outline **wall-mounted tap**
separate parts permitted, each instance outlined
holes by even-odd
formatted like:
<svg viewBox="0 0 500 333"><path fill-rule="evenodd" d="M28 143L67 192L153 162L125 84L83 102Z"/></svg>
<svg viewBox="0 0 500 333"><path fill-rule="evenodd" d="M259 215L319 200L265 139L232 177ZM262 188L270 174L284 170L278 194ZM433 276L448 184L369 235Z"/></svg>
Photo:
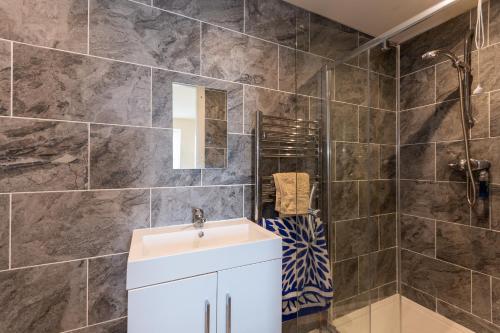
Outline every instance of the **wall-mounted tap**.
<svg viewBox="0 0 500 333"><path fill-rule="evenodd" d="M197 229L203 229L204 225L206 222L206 218L204 217L204 213L203 209L199 208L193 208L192 211L192 222L195 228ZM200 238L204 236L204 231L200 230L198 234Z"/></svg>

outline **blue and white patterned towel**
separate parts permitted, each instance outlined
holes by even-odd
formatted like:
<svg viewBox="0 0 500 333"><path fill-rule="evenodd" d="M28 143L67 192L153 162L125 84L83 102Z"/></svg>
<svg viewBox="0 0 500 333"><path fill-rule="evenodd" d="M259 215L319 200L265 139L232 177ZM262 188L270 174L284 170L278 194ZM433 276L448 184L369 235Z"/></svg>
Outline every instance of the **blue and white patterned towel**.
<svg viewBox="0 0 500 333"><path fill-rule="evenodd" d="M260 222L263 227L282 237L283 250L282 279L282 316L285 321L301 316L323 311L328 308L333 297L333 291L330 264L324 226L320 219L316 219L314 227L315 237L311 237L311 232L308 226L308 222L305 216L268 219L262 219Z"/></svg>

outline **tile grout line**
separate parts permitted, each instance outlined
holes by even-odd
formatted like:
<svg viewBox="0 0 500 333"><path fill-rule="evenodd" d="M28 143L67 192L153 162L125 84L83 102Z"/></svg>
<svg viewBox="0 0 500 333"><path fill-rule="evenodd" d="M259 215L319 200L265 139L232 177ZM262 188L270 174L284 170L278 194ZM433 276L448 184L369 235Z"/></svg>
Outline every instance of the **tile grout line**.
<svg viewBox="0 0 500 333"><path fill-rule="evenodd" d="M63 264L72 263L89 260L94 259L106 258L116 256L127 254L130 252L118 252L120 253L115 253L99 255L95 256L80 258L65 260L46 263L42 263L38 264L15 267L10 268L9 270L13 271L29 269L34 268L44 267ZM7 271L5 270L0 270L0 272Z"/></svg>
<svg viewBox="0 0 500 333"><path fill-rule="evenodd" d="M11 118L13 116L14 100L14 42L10 41L10 48L11 52L10 57L11 55L10 63L11 67L10 74L10 81L11 79L10 86L10 114Z"/></svg>
<svg viewBox="0 0 500 333"><path fill-rule="evenodd" d="M153 187L120 188L98 189L88 189L66 190L55 190L33 191L28 191L12 192L12 194L22 195L29 194L38 194L63 193L79 193L94 192L117 191L136 191L153 189L164 190L170 189L193 188L204 188L227 187L235 187L244 185L249 186L255 185L252 183L242 183L238 184L234 184L206 185L185 185L175 186ZM1 194L7 195L11 193L10 192L0 192L0 196Z"/></svg>
<svg viewBox="0 0 500 333"><path fill-rule="evenodd" d="M90 0L87 0L87 54L90 54Z"/></svg>
<svg viewBox="0 0 500 333"><path fill-rule="evenodd" d="M482 231L495 233L500 233L500 230L493 230L485 228L467 224L442 220L426 217L415 215L404 213L400 213L403 215L410 217L417 218L422 220L433 221L440 223L445 223L463 227L472 228L472 229ZM350 220L342 220L345 221L352 221Z"/></svg>
<svg viewBox="0 0 500 333"><path fill-rule="evenodd" d="M473 273L471 269L470 274L470 313L473 313Z"/></svg>
<svg viewBox="0 0 500 333"><path fill-rule="evenodd" d="M151 66L150 71L150 109L150 120L151 128L153 128L153 74L153 69Z"/></svg>
<svg viewBox="0 0 500 333"><path fill-rule="evenodd" d="M491 276L489 276L490 295L490 321L493 322L493 277Z"/></svg>
<svg viewBox="0 0 500 333"><path fill-rule="evenodd" d="M149 188L149 228L152 228L152 190L153 189Z"/></svg>
<svg viewBox="0 0 500 333"><path fill-rule="evenodd" d="M421 253L407 248L402 248L402 250L406 251L415 255L417 255L422 256L426 258L435 260L449 265L454 266L467 271L471 271L475 273L479 273L479 274L491 276L491 275L470 268L454 263L439 258L435 258L426 254Z"/></svg>
<svg viewBox="0 0 500 333"><path fill-rule="evenodd" d="M87 159L88 159L87 164L87 169L88 167L87 174L87 189L90 190L91 190L91 134L90 123L88 123L88 135L87 140L88 138Z"/></svg>
<svg viewBox="0 0 500 333"><path fill-rule="evenodd" d="M204 23L200 22L200 40L199 44L200 52L199 58L200 66L200 70L199 75L201 76L203 73L203 63L202 59L203 41L203 24Z"/></svg>
<svg viewBox="0 0 500 333"><path fill-rule="evenodd" d="M86 303L86 324L88 327L89 323L89 261L87 258L86 263Z"/></svg>
<svg viewBox="0 0 500 333"><path fill-rule="evenodd" d="M12 194L13 193L9 194L9 247L8 252L9 250L9 256L8 260L9 264L8 265L8 269L11 270L12 268Z"/></svg>
<svg viewBox="0 0 500 333"><path fill-rule="evenodd" d="M83 329L87 328L91 328L96 327L110 323L116 322L127 318L127 316L123 316L123 317L116 318L89 325L87 325L80 327L68 330L66 330L60 333L74 333L79 332Z"/></svg>

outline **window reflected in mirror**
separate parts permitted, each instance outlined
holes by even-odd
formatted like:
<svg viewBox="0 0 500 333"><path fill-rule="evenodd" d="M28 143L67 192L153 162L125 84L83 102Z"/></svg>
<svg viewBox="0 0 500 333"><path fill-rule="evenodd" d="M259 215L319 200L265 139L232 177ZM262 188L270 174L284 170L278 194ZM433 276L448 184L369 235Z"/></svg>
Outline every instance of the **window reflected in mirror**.
<svg viewBox="0 0 500 333"><path fill-rule="evenodd" d="M202 86L197 86L178 83L172 83L172 108L173 116L172 120L173 134L172 140L173 164L173 169L192 169L225 168L227 164L227 91L212 89Z"/></svg>

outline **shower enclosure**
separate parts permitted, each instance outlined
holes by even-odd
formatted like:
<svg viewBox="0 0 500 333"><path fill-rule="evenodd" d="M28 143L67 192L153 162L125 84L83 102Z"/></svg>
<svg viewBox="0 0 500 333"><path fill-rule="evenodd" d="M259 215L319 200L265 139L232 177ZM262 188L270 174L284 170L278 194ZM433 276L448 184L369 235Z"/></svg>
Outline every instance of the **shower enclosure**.
<svg viewBox="0 0 500 333"><path fill-rule="evenodd" d="M491 197L469 208L467 194L471 197L474 188L481 193L480 184L470 185L463 171L450 168L449 164L465 158L462 129L460 125L460 100L456 69L445 59L421 55L436 49L450 49L462 59L467 32L474 28L476 11L470 9L470 2L448 0L440 3L380 36L370 36L311 14L308 43L298 39L295 49L280 48L280 72L289 74L289 80L280 80L280 90L285 87L292 93L274 102L275 108L267 114L287 118L297 130L305 124L317 124L319 138L318 155L309 156L300 146L291 146L285 154L258 160L256 214L262 218L262 186L274 172L308 173L312 182L320 181L320 189L312 207L318 209L324 226L335 296L327 308L311 313L300 309L283 323L283 333L363 332L441 332L440 325L451 331L466 327L474 332L500 332L495 316L495 287L500 288L498 277L498 252L488 259L480 258L493 253L499 230L493 204L498 196L494 178L489 188ZM471 96L472 114L476 125L469 133L472 156L480 162L490 160L493 178L498 151L491 148L496 130L490 123L489 108L497 80L486 80L485 92ZM324 50L311 48L317 26L333 28L331 47ZM482 52L491 58L494 44L490 52L473 50L470 68L476 83L480 69ZM490 16L500 13L500 4L492 1L483 6ZM314 251L314 245L304 246L295 238L296 251ZM297 31L305 28L303 17L296 16ZM470 246L474 241L484 243L477 252ZM294 273L300 275L305 267L297 266ZM478 263L492 259L488 268ZM297 296L304 291L298 284ZM474 169L476 179L482 178ZM482 70L483 79L489 74Z"/></svg>

